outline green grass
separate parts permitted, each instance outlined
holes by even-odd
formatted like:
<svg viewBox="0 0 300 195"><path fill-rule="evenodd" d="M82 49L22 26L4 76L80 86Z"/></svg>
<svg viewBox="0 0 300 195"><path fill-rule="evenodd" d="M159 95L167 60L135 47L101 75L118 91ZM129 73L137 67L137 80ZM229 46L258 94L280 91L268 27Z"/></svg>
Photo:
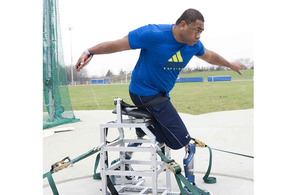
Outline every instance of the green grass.
<svg viewBox="0 0 300 195"><path fill-rule="evenodd" d="M219 111L246 109L253 108L253 81L236 81L234 82L215 82L193 83L177 83L170 94L171 100L178 112L193 114L200 114ZM74 110L112 110L116 107L112 104L115 97L121 97L126 102L132 104L129 96L128 85L89 85L87 86L73 86L69 87L72 104Z"/></svg>
<svg viewBox="0 0 300 195"><path fill-rule="evenodd" d="M124 101L129 103L132 104L132 102L129 96L128 87L128 85L85 85L83 86L71 86L69 87L70 95L73 107L73 110L111 110L115 108L114 103L114 98L117 97L121 97Z"/></svg>
<svg viewBox="0 0 300 195"><path fill-rule="evenodd" d="M193 83L180 83L176 84L172 92L170 93L171 99L176 109L180 112L192 114L200 114L214 112L218 111L233 110L246 109L253 108L254 104L253 103L253 81L239 81L234 82L215 82Z"/></svg>

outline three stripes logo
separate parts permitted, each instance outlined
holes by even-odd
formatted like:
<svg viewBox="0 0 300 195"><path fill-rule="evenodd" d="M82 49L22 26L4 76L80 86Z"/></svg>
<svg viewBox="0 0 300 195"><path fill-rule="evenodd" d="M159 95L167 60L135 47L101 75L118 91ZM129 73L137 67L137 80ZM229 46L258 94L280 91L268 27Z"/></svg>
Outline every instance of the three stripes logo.
<svg viewBox="0 0 300 195"><path fill-rule="evenodd" d="M183 59L182 59L180 51L178 51L175 55L171 56L173 57L169 59L168 62L183 62Z"/></svg>
<svg viewBox="0 0 300 195"><path fill-rule="evenodd" d="M182 70L180 69L184 68L185 64L183 63L183 59L181 55L180 51L179 51L171 57L168 61L169 62L165 63L164 70Z"/></svg>

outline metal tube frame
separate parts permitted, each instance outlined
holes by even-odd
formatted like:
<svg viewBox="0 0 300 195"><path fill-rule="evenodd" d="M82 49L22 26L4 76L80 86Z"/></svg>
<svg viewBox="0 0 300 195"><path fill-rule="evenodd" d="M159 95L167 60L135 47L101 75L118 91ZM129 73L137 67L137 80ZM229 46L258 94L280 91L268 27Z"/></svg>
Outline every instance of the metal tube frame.
<svg viewBox="0 0 300 195"><path fill-rule="evenodd" d="M139 194L147 194L151 193L157 195L155 194L172 195L177 195L181 193L175 192L171 192L171 171L167 168L163 162L157 160L157 155L156 151L157 147L156 138L152 133L147 127L147 126L151 125L151 121L143 120L135 120L131 118L130 120L123 120L121 110L121 98L116 98L115 101L117 101L117 120L100 125L100 145L104 145L100 151L101 156L100 161L100 165L102 181L102 194L110 194L107 189L107 175L117 175L121 176L121 185L119 189L117 189L120 195L132 195L124 192L139 192ZM124 128L140 128L144 131L148 138L149 139L125 139L125 135ZM125 176L143 176L152 178L152 187L148 187L142 186L145 180L143 180L134 185L125 185ZM150 161L140 160L125 160L125 152L150 152L151 156ZM119 152L120 161L110 166L105 163L105 160L108 158L107 154L111 151L115 151ZM119 131L119 138L111 143L107 143L106 132L111 128L117 128ZM125 164L130 164L151 165L151 169L145 170L125 171ZM165 188L158 187L158 175L166 169L166 184ZM136 143L147 143L147 146L143 147L127 147L127 143L131 142ZM165 151L166 157L170 159L170 149L165 145ZM120 167L120 170L114 170L119 167Z"/></svg>

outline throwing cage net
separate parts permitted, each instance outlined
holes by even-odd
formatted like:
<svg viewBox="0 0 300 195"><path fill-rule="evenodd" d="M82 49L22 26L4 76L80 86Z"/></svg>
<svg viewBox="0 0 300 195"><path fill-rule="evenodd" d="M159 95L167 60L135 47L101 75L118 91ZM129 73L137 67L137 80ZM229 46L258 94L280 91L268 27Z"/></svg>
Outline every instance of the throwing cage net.
<svg viewBox="0 0 300 195"><path fill-rule="evenodd" d="M55 126L67 123L76 122L80 119L76 119L73 110L70 98L67 78L65 65L63 56L63 52L59 18L58 0L44 0L43 3L43 129L49 128Z"/></svg>

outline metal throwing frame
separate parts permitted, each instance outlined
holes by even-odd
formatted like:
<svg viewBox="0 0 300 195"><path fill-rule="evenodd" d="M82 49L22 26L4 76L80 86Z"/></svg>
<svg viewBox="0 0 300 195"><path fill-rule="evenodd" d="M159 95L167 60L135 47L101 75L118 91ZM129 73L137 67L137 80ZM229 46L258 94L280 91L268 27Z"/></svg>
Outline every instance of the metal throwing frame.
<svg viewBox="0 0 300 195"><path fill-rule="evenodd" d="M115 175L116 176L121 176L121 185L117 190L120 195L132 195L124 192L133 192L132 194L147 194L151 193L157 195L157 194L170 195L177 195L181 193L171 192L171 171L166 166L163 161L157 160L157 155L156 151L159 146L156 141L156 137L152 133L147 127L151 124L151 120L134 118L129 116L129 119L123 119L121 105L122 98L116 98L117 116L117 120L100 125L100 145L104 145L100 151L101 158L100 161L100 165L102 181L102 194L110 194L107 189L107 176ZM124 128L141 128L145 132L147 139L125 139L125 133ZM125 182L125 176L135 176L152 177L152 187L146 187L142 185L146 180L142 180L134 185L127 185ZM125 152L149 152L151 155L150 161L140 160L125 160ZM111 143L107 143L106 131L109 131L109 128L117 128L119 132L119 138ZM134 164L141 164L150 165L152 169L133 171L125 171L125 164L131 165ZM108 157L108 153L112 151L119 152L119 156L120 160L114 164L109 166L104 162ZM166 171L166 185L164 188L158 187L158 175L164 171ZM135 147L126 147L129 142L138 143L148 143L147 146ZM165 145L165 156L170 159L170 149ZM115 169L119 167L119 171Z"/></svg>

